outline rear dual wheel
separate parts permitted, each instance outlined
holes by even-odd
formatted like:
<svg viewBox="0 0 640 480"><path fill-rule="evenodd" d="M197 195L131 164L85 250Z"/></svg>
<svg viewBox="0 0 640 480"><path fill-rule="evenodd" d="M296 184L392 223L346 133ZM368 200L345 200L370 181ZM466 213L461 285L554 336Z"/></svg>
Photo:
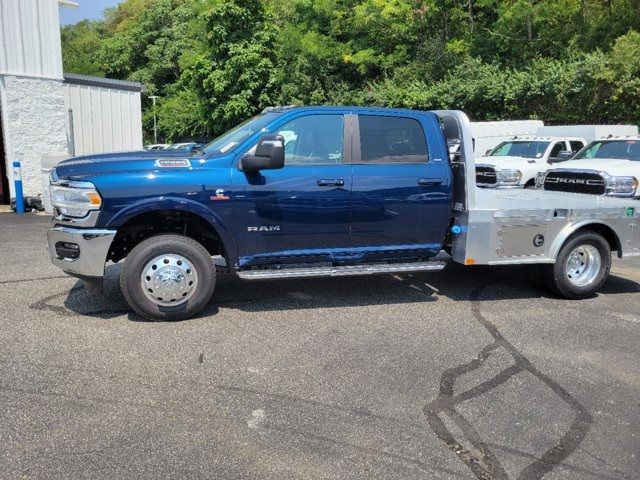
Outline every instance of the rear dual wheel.
<svg viewBox="0 0 640 480"><path fill-rule="evenodd" d="M214 291L216 275L215 266L210 255L202 245L187 236L165 234L148 238L136 246L127 257L120 278L121 289L129 305L140 315L151 320L181 320L194 316L206 307Z"/></svg>
<svg viewBox="0 0 640 480"><path fill-rule="evenodd" d="M600 234L588 231L582 231L575 234L568 239L560 250L555 264L542 266L542 278L545 284L555 293L565 298L572 299L582 299L591 297L600 289L609 276L611 265L611 253L609 244Z"/></svg>

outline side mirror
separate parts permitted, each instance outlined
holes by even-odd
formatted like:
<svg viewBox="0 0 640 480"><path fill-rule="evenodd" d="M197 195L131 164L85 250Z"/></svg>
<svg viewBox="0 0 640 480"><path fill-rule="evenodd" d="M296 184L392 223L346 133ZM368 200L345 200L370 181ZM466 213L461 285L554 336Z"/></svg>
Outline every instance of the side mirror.
<svg viewBox="0 0 640 480"><path fill-rule="evenodd" d="M267 134L260 137L259 141L254 154L247 154L242 157L240 163L241 170L248 172L255 172L268 169L278 169L283 168L285 156L284 143L284 139L283 135Z"/></svg>
<svg viewBox="0 0 640 480"><path fill-rule="evenodd" d="M552 164L562 162L570 159L574 154L573 152L569 151L562 151L558 152L557 157L553 157L548 160L548 163Z"/></svg>

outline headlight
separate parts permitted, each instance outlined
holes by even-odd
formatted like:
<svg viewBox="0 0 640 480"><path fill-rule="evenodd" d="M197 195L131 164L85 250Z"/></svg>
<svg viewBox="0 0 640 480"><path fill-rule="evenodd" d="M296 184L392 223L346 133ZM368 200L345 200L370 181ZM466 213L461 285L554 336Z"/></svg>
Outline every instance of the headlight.
<svg viewBox="0 0 640 480"><path fill-rule="evenodd" d="M538 172L535 179L535 184L536 188L541 189L543 189L547 173L548 172Z"/></svg>
<svg viewBox="0 0 640 480"><path fill-rule="evenodd" d="M519 184L522 177L522 174L520 170L504 169L506 170L496 169L496 175L497 183L505 185L515 185Z"/></svg>
<svg viewBox="0 0 640 480"><path fill-rule="evenodd" d="M638 187L638 181L635 177L627 176L610 176L605 178L606 195L611 196L631 197L634 196Z"/></svg>
<svg viewBox="0 0 640 480"><path fill-rule="evenodd" d="M82 182L82 188L73 185L73 182L68 186L63 186L51 185L50 190L50 194L52 206L58 209L64 215L71 217L80 218L86 216L91 210L99 210L103 201L100 196L93 186L93 185L87 182Z"/></svg>

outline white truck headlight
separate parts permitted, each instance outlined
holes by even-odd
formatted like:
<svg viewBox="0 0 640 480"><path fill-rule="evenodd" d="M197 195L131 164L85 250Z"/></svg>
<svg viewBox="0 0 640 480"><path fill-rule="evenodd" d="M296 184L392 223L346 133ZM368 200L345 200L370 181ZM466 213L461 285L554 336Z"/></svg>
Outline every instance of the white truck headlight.
<svg viewBox="0 0 640 480"><path fill-rule="evenodd" d="M50 195L52 206L58 209L62 214L70 217L79 218L85 217L91 210L99 210L102 204L102 200L99 194L93 185L87 182L81 182L82 187L76 186L72 182L67 186L50 185Z"/></svg>
<svg viewBox="0 0 640 480"><path fill-rule="evenodd" d="M535 184L536 188L541 189L543 189L547 173L548 172L537 172L535 180Z"/></svg>
<svg viewBox="0 0 640 480"><path fill-rule="evenodd" d="M520 170L510 169L496 169L496 179L498 184L505 185L518 185L522 177L522 173Z"/></svg>
<svg viewBox="0 0 640 480"><path fill-rule="evenodd" d="M606 195L611 196L634 197L638 186L638 181L635 177L629 176L610 176L605 178Z"/></svg>

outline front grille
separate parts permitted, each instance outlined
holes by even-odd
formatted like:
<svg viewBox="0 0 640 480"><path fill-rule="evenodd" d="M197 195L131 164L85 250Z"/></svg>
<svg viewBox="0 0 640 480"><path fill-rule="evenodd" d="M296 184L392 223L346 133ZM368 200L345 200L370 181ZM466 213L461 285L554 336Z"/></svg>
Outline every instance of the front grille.
<svg viewBox="0 0 640 480"><path fill-rule="evenodd" d="M601 195L606 192L605 184L605 180L600 174L593 172L574 172L570 171L562 172L552 172L546 174L544 185L544 190Z"/></svg>
<svg viewBox="0 0 640 480"><path fill-rule="evenodd" d="M492 184L490 185L496 184L497 180L496 172L494 168L485 166L476 166L476 183L479 184Z"/></svg>

